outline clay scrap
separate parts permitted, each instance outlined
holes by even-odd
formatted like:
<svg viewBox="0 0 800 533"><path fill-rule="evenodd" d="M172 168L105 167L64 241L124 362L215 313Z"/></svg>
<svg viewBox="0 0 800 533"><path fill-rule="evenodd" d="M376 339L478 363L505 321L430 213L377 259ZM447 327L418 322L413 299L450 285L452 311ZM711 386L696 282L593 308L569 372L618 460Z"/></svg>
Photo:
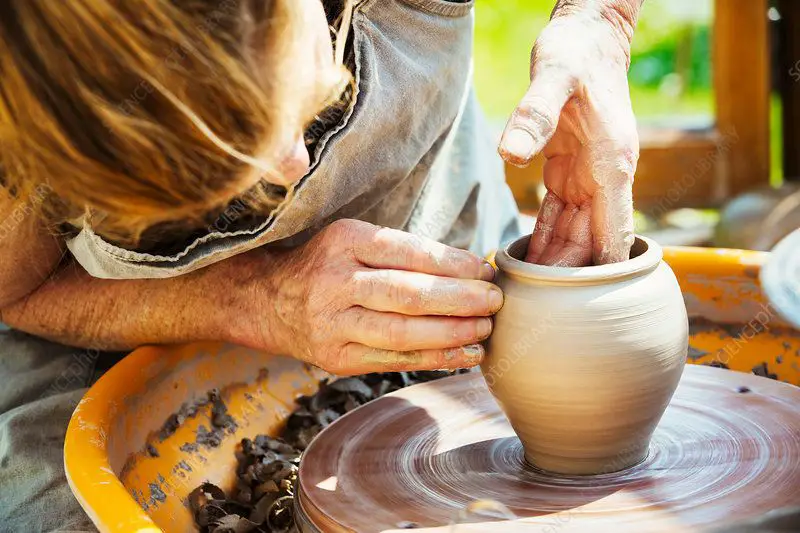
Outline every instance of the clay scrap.
<svg viewBox="0 0 800 533"><path fill-rule="evenodd" d="M332 382L321 380L319 390L314 395L298 397L297 408L290 416L280 438L259 435L252 439L243 439L237 455L237 480L235 488L229 493L208 482L198 487L189 495L188 502L201 533L293 533L297 531L294 519L294 501L298 469L302 453L319 432L341 416L372 400L405 387L454 375L448 371L424 371L420 372L380 373L338 379ZM225 419L224 405L214 413L224 422L233 422ZM218 395L212 391L205 403L217 404ZM185 417L188 413L180 413L175 418ZM455 373L465 373L470 371L463 370Z"/></svg>

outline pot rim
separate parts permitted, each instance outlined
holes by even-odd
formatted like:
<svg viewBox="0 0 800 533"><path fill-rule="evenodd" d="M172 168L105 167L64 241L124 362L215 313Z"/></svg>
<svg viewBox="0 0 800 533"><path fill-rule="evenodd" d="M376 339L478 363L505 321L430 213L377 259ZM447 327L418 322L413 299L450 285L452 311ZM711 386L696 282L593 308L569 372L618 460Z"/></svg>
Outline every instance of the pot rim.
<svg viewBox="0 0 800 533"><path fill-rule="evenodd" d="M496 253L495 261L500 272L527 280L554 285L599 285L640 276L655 269L660 263L663 257L662 248L653 240L636 234L632 252L640 251L636 256L624 262L596 266L580 267L558 267L532 264L516 258L511 253L526 250L531 237L530 233L510 243Z"/></svg>

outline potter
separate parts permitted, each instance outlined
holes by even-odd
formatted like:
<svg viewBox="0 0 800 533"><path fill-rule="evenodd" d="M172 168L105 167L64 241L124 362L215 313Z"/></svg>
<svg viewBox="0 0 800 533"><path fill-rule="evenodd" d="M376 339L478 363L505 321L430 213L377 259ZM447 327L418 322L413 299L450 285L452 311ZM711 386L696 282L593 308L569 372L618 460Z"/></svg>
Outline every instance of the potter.
<svg viewBox="0 0 800 533"><path fill-rule="evenodd" d="M0 331L0 379L15 386L10 397L0 395L0 493L0 523L14 531L91 530L89 520L70 496L62 470L61 443L68 418L92 380L124 353L142 345L214 340L293 357L338 374L476 366L502 297L490 282L494 272L481 258L504 242L525 233L497 151L510 163L527 165L540 151L548 161L547 191L531 253L537 262L566 264L611 263L628 256L632 231L632 180L638 156L637 134L627 83L630 47L642 0L558 0L525 69L531 76L530 88L511 117L498 147L487 133L470 83L474 2L457 0L289 0L251 1L72 0L68 2L4 2L0 19L0 92L14 98L0 98L0 216L3 220L0 260L0 318L12 331ZM75 347L103 350L96 365L53 393L49 388L69 365Z"/></svg>
<svg viewBox="0 0 800 533"><path fill-rule="evenodd" d="M487 355L481 366L487 384L524 445L526 460L544 470L566 474L597 474L621 470L640 462L646 456L649 440L671 398L682 373L687 354L688 322L681 292L672 270L662 261L662 249L650 239L637 237L628 261L608 265L573 268L543 266L522 262L530 237L521 238L497 254L498 284L505 292L505 306L496 314L494 332L488 341Z"/></svg>

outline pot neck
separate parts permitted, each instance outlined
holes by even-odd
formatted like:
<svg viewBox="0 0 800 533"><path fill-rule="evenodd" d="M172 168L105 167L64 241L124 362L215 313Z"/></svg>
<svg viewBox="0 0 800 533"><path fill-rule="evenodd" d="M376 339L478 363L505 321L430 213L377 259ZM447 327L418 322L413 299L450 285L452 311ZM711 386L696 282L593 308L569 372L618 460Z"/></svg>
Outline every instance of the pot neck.
<svg viewBox="0 0 800 533"><path fill-rule="evenodd" d="M589 267L555 267L528 263L522 260L527 250L531 236L527 235L513 242L497 253L496 262L499 272L527 283L538 283L548 285L601 285L641 276L655 270L662 260L663 254L661 247L649 238L636 236L631 252L631 259L623 262Z"/></svg>

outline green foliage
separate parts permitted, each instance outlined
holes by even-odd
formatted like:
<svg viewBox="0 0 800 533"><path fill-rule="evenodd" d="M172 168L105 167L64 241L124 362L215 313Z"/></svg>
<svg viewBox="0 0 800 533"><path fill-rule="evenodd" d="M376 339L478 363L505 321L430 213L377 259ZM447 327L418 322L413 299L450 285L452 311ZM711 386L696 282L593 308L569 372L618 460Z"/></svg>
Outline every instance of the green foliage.
<svg viewBox="0 0 800 533"><path fill-rule="evenodd" d="M476 83L478 95L488 115L492 118L504 117L511 113L527 88L529 77L530 50L538 34L548 21L550 12L554 4L554 0L481 0L476 3L476 28L475 67Z"/></svg>
<svg viewBox="0 0 800 533"><path fill-rule="evenodd" d="M633 85L658 87L665 77L672 73L679 62L679 51L684 50L688 56L686 74L687 89L695 90L700 89L710 89L712 84L712 77L710 61L711 55L711 34L709 25L689 26L674 31L663 40L655 43L648 49L635 48L632 52L631 65L629 73L629 81Z"/></svg>
<svg viewBox="0 0 800 533"><path fill-rule="evenodd" d="M709 20L707 16L695 13L687 15L674 6L678 3L690 6L687 0L669 5L658 1L647 1L633 42L630 78L634 109L640 120L665 116L686 115L712 115L713 109L710 38ZM501 121L513 110L528 85L530 49L538 34L547 22L555 0L479 0L476 4L476 43L475 56L476 84L479 98L490 118ZM681 67L681 78L671 75L677 67ZM709 0L695 0L700 4ZM683 84L674 85L680 79Z"/></svg>

